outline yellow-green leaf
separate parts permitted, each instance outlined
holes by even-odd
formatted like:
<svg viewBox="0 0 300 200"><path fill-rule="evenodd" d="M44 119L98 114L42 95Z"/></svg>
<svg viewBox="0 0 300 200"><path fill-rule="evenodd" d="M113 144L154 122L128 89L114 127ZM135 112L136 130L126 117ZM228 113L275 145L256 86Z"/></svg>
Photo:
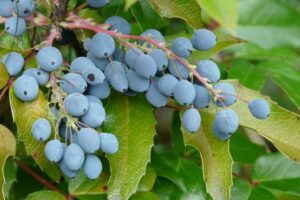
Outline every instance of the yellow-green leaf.
<svg viewBox="0 0 300 200"><path fill-rule="evenodd" d="M7 83L9 79L9 75L3 63L1 61L0 63L0 89L2 89Z"/></svg>
<svg viewBox="0 0 300 200"><path fill-rule="evenodd" d="M149 2L154 8L162 17L171 18L180 18L184 20L189 24L195 29L201 28L203 25L201 19L201 9L199 5L193 0L150 0Z"/></svg>
<svg viewBox="0 0 300 200"><path fill-rule="evenodd" d="M106 109L108 115L108 119L103 128L103 131L112 133L116 135L119 141L119 152L113 155L107 155L110 164L111 172L111 176L108 183L108 199L128 199L137 189L139 182L145 173L147 164L150 160L152 147L154 142L155 128L155 120L152 112L152 108L142 96L129 97L119 94L113 94L109 100Z"/></svg>
<svg viewBox="0 0 300 200"><path fill-rule="evenodd" d="M229 141L222 141L218 139L212 134L211 129L211 125L214 117L213 114L206 113L202 113L202 125L200 130L195 134L188 133L183 127L184 140L186 145L190 145L196 148L200 152L202 160L204 177L206 181L206 187L208 192L212 197L213 199L220 200L229 200L230 192L230 188L232 184L232 159L229 150Z"/></svg>
<svg viewBox="0 0 300 200"><path fill-rule="evenodd" d="M29 194L27 198L24 200L64 200L66 199L64 195L60 193L53 191L46 190L42 191L39 191Z"/></svg>
<svg viewBox="0 0 300 200"><path fill-rule="evenodd" d="M237 28L238 12L238 0L196 0L204 11L206 11L209 15L223 26L232 32L235 33Z"/></svg>
<svg viewBox="0 0 300 200"><path fill-rule="evenodd" d="M16 150L16 143L15 138L11 131L4 126L0 124L0 136L1 140L0 145L0 162L1 170L0 181L0 185L2 193L2 195L0 195L0 199L5 199L4 194L3 188L5 180L4 179L4 173L3 175L4 170L4 166L6 159L10 156L15 156Z"/></svg>
<svg viewBox="0 0 300 200"><path fill-rule="evenodd" d="M10 104L14 121L16 123L18 131L18 139L24 142L25 148L28 154L33 157L41 169L41 170L46 172L53 180L58 180L61 174L57 164L52 164L46 157L44 153L45 142L40 142L36 140L32 137L31 130L32 125L34 121L40 118L47 118L52 125L52 135L54 135L53 117L50 110L48 105L48 101L45 99L44 95L40 90L38 97L34 101L30 102L22 102L15 96L13 87L11 87L9 94L10 100Z"/></svg>
<svg viewBox="0 0 300 200"><path fill-rule="evenodd" d="M139 1L137 0L125 0L125 10L127 10L137 2Z"/></svg>

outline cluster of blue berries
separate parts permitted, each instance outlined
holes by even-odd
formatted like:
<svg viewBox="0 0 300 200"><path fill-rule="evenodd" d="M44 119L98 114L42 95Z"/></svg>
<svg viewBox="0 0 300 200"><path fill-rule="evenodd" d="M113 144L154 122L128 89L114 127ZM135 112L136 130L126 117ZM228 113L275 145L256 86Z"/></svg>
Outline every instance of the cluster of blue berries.
<svg viewBox="0 0 300 200"><path fill-rule="evenodd" d="M6 18L5 23L5 31L9 34L13 36L19 36L25 33L26 29L26 24L25 17L27 17L33 14L35 7L34 0L1 0L0 5L0 16Z"/></svg>
<svg viewBox="0 0 300 200"><path fill-rule="evenodd" d="M227 107L235 103L237 99L235 88L229 83L218 82L221 74L217 64L211 60L201 60L194 69L208 81L206 85L201 84L198 80L194 80L190 70L179 60L173 57L172 53L168 53L145 41L139 41L135 43L131 43L121 37L116 41L109 33L104 31L84 40L84 47L87 52L86 56L79 57L73 60L67 70L60 68L63 64L63 57L60 51L52 46L47 46L40 49L36 56L38 67L27 68L23 71L24 59L20 53L11 52L3 56L2 60L10 76L17 76L22 70L23 74L16 79L14 86L15 95L24 102L34 101L38 95L40 86L44 86L49 82L50 72L59 78L59 92L63 98L63 103L57 102L51 108L55 121L58 126L58 132L65 142L60 141L57 137L47 142L45 149L46 156L51 162L58 163L64 174L69 177L75 177L81 168L89 179L95 179L100 176L102 169L101 161L95 154L99 150L108 154L115 154L118 150L118 141L115 135L108 133L99 133L95 130L102 125L106 118L106 113L102 101L110 96L112 87L115 91L131 96L144 92L148 103L157 108L166 106L171 97L180 105L188 108L183 114L182 123L185 129L192 133L198 131L201 125L201 117L198 109L205 109L212 103L225 109L218 111L212 126L213 133L221 140L227 140L237 130L239 123L237 114ZM174 40L171 45L172 52L178 56L184 61L196 50L205 51L212 49L216 44L217 39L214 33L206 29L199 29L194 32L192 38L179 37ZM0 16L13 18L13 13L17 13L18 19L32 14L34 7L33 0L4 0L0 5ZM35 139L42 142L47 141L53 131L50 122L46 119L42 118L35 121L32 126L32 134ZM108 26L108 30L122 34L130 34L131 26L123 17L113 16L104 21ZM270 113L269 103L262 99L255 99L248 104L249 109L253 116L259 119L266 119ZM148 29L141 36L150 38L157 43L165 46L165 40L162 34L154 29ZM97 8L106 5L110 0L87 0L87 4ZM5 30L13 36L19 35L19 23L6 25L11 28ZM3 10L1 5L12 6L7 10ZM9 32L13 29L18 31ZM9 10L13 12L5 12Z"/></svg>

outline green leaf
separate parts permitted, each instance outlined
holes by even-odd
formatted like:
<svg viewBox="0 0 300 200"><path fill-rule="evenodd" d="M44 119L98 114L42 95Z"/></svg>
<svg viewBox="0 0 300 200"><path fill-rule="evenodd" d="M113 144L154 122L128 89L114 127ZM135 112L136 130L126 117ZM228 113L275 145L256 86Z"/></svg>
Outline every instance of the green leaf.
<svg viewBox="0 0 300 200"><path fill-rule="evenodd" d="M176 154L168 151L160 146L157 146L153 152L152 159L151 159L153 167L154 167L158 175L159 176L168 179L174 183L182 192L182 196L189 196L192 200L194 196L202 199L207 199L209 198L206 192L205 185L203 178L201 167L196 163L194 161L188 160L183 159Z"/></svg>
<svg viewBox="0 0 300 200"><path fill-rule="evenodd" d="M167 200L180 200L187 199L185 195L183 193L175 184L168 180L163 178L158 178L154 186L153 191L156 195L160 197L160 199ZM188 195L187 196L188 198Z"/></svg>
<svg viewBox="0 0 300 200"><path fill-rule="evenodd" d="M239 162L240 163L254 163L256 159L260 157L262 155L266 154L266 148L263 146L258 145L251 142L248 137L245 136L241 131L237 131L237 133L233 134L230 141L230 151L232 156L235 163Z"/></svg>
<svg viewBox="0 0 300 200"><path fill-rule="evenodd" d="M206 187L208 192L212 197L214 199L223 200L229 200L230 196L230 188L232 184L232 159L229 150L229 142L220 140L212 134L211 129L211 125L214 117L214 113L209 114L207 113L201 113L202 120L202 124L201 128L197 133L193 134L189 133L183 128L185 144L190 145L196 148L200 152L202 160L203 167L204 177L206 181Z"/></svg>
<svg viewBox="0 0 300 200"><path fill-rule="evenodd" d="M15 156L16 150L16 143L15 138L11 131L7 128L4 126L0 124L0 136L1 140L0 147L0 164L1 168L0 183L2 194L0 197L0 199L5 199L4 192L4 187L3 187L5 183L4 174L4 167L6 160L9 156Z"/></svg>
<svg viewBox="0 0 300 200"><path fill-rule="evenodd" d="M244 199L248 199L250 195L251 191L251 187L248 181L242 179L234 178L233 179L233 185L231 189L231 200L237 200Z"/></svg>
<svg viewBox="0 0 300 200"><path fill-rule="evenodd" d="M151 191L156 180L157 175L155 170L149 165L148 164L145 175L142 178L139 183L138 190L141 191L148 192L146 191Z"/></svg>
<svg viewBox="0 0 300 200"><path fill-rule="evenodd" d="M139 1L137 0L125 0L125 10L127 10L131 7L137 2Z"/></svg>
<svg viewBox="0 0 300 200"><path fill-rule="evenodd" d="M15 96L13 87L11 87L9 92L10 102L11 109L14 121L16 123L18 131L18 139L23 141L26 150L29 155L33 157L41 169L41 170L45 172L54 180L58 180L61 175L61 173L57 164L54 164L49 161L44 154L45 142L40 142L36 140L32 137L31 131L31 127L35 120L42 118L47 118L52 125L52 135L54 135L53 117L50 110L48 105L48 101L45 99L44 95L40 90L39 94L35 100L31 102L22 102Z"/></svg>
<svg viewBox="0 0 300 200"><path fill-rule="evenodd" d="M262 187L258 187L260 186L256 187L252 190L250 195L249 200L274 200L276 199L274 195L269 191L266 189Z"/></svg>
<svg viewBox="0 0 300 200"><path fill-rule="evenodd" d="M189 24L195 29L197 29L203 27L203 25L201 21L201 9L199 5L193 0L151 0L149 1L154 8L162 17L171 18L180 18L184 20Z"/></svg>
<svg viewBox="0 0 300 200"><path fill-rule="evenodd" d="M32 193L24 200L42 200L40 199L45 200L65 200L66 198L60 193L54 191L44 190L45 191L40 191Z"/></svg>
<svg viewBox="0 0 300 200"><path fill-rule="evenodd" d="M9 79L9 75L3 63L1 61L0 63L0 89L2 89L7 83Z"/></svg>
<svg viewBox="0 0 300 200"><path fill-rule="evenodd" d="M270 49L276 47L282 46L286 46L299 47L300 43L300 21L298 20L300 17L300 12L295 8L296 6L288 5L287 1L273 0L244 0L240 1L238 35L240 37L246 40L253 42L262 47L266 49ZM289 36L284 38L283 35Z"/></svg>
<svg viewBox="0 0 300 200"><path fill-rule="evenodd" d="M255 182L259 182L260 185L268 188L282 191L294 193L300 195L300 190L299 186L300 182L300 165L290 160L281 154L277 153L276 154L272 154L261 157L257 160L254 166L252 173L252 177Z"/></svg>
<svg viewBox="0 0 300 200"><path fill-rule="evenodd" d="M153 116L152 109L150 105L146 103L145 99L140 96L132 97L127 97L120 94L113 94L109 100L105 109L109 118L104 125L103 130L106 132L110 132L115 134L119 141L119 152L113 155L107 155L111 168L111 176L108 185L109 190L108 193L108 199L112 199L116 198L123 199L128 199L136 190L140 180L145 173L147 164L150 160L151 153L151 149L153 145L155 132L155 120Z"/></svg>
<svg viewBox="0 0 300 200"><path fill-rule="evenodd" d="M108 162L104 159L101 159L102 164L103 166L103 170L101 174L100 178L99 178L95 180L91 180L87 178L83 171L82 171L74 178L69 181L69 187L68 185L69 193L75 196L82 195L91 195L106 194L107 192L107 188L108 188L107 184L109 177L110 173L109 172L109 166Z"/></svg>
<svg viewBox="0 0 300 200"><path fill-rule="evenodd" d="M288 156L295 161L300 162L300 153L299 155L300 147L300 116L284 109L279 106L274 102L268 99L269 105L270 103L271 114L269 118L264 120L260 120L253 117L249 111L247 104L241 101L238 101L230 107L238 113L239 117L240 125L254 130L260 135L264 137L270 141L283 153ZM225 82L231 83L236 89L236 93L240 98L245 99L249 101L258 98L266 98L257 92L258 91L251 90L241 85L238 81L234 80L229 80ZM216 109L213 105L211 108L202 110L215 116L216 113Z"/></svg>
<svg viewBox="0 0 300 200"><path fill-rule="evenodd" d="M139 192L137 193L132 196L131 196L130 200L160 200L160 199L157 195L152 192Z"/></svg>
<svg viewBox="0 0 300 200"><path fill-rule="evenodd" d="M223 26L229 30L234 33L236 32L238 16L238 1L236 0L196 0L204 11L205 11L213 18Z"/></svg>
<svg viewBox="0 0 300 200"><path fill-rule="evenodd" d="M252 89L259 90L262 88L265 82L266 78L266 69L263 67L255 64L243 59L234 59L228 71L228 78L231 79L237 79L244 85Z"/></svg>
<svg viewBox="0 0 300 200"><path fill-rule="evenodd" d="M5 183L4 183L2 191L3 191L3 195L6 197L3 199L12 199L10 195L10 191L13 185L17 180L17 166L13 160L13 158L9 157L6 161L4 167L4 171Z"/></svg>

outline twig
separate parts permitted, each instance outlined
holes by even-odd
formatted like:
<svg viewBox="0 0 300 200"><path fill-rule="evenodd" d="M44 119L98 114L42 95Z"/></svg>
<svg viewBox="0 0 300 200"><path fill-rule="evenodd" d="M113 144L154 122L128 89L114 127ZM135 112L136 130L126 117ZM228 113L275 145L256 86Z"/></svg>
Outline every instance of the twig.
<svg viewBox="0 0 300 200"><path fill-rule="evenodd" d="M10 77L7 83L7 84L3 90L1 91L0 96L0 101L1 101L7 91L8 91L12 84L14 80L14 77Z"/></svg>

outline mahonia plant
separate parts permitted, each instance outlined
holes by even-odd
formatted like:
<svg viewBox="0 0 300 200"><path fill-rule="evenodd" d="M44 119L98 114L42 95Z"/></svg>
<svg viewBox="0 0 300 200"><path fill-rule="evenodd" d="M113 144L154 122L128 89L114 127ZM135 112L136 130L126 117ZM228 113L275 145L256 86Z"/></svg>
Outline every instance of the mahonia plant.
<svg viewBox="0 0 300 200"><path fill-rule="evenodd" d="M81 170L90 180L99 179L102 172L103 164L99 157L99 152L112 155L118 153L119 145L119 138L113 133L101 132L101 126L108 118L103 100L109 98L111 94L116 92L126 96L133 96L144 95L149 104L156 108L168 107L184 110L182 117L182 124L185 130L193 134L201 129L201 109L205 109L209 106L220 107L211 126L214 136L219 140L228 140L233 133L237 131L239 124L239 115L229 107L237 101L241 101L245 103L253 117L263 120L270 116L270 107L267 101L261 98L249 101L239 97L234 86L226 82L220 82L221 74L218 66L214 61L207 59L200 60L195 63L188 62L188 58L196 51L208 51L215 47L218 39L212 30L203 28L195 30L191 38L178 37L168 44L160 31L153 29L148 29L140 35L131 35L131 25L127 20L119 16L112 16L106 19L103 24L98 24L92 19L85 19L76 14L84 7L101 8L108 4L110 0L88 0L82 5L68 12L64 3L69 1L54 1L55 11L51 16L45 16L40 12L35 10L35 0L1 0L0 5L0 12L5 32L14 37L22 37L30 25L47 27L48 31L45 40L35 45L28 54L12 51L4 55L1 59L10 77L9 87L12 86L14 94L18 99L26 104L35 101L41 91L47 91L49 102L49 107L53 116L51 120L42 117L32 122L30 136L41 143L45 143L44 153L49 161L58 165L65 177L72 178L77 177ZM66 29L91 31L94 35L85 38L82 44L86 52L86 56L76 57L70 64L64 61L62 53L58 48L53 45L55 40L59 41L62 37L61 32ZM27 61L33 57L38 65L24 68ZM51 132L56 133L53 138Z"/></svg>

